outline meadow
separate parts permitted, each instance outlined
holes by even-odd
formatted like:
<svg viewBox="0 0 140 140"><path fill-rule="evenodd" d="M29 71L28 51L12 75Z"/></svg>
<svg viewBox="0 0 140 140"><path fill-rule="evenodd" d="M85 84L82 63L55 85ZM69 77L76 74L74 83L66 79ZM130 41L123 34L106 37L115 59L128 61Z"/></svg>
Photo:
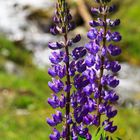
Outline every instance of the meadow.
<svg viewBox="0 0 140 140"><path fill-rule="evenodd" d="M12 42L2 35L0 35L0 98L0 140L48 140L48 137L52 129L47 125L46 121L46 117L50 116L51 113L54 112L51 108L47 103L47 98L50 96L51 92L47 84L51 77L47 73L47 68L42 70L36 67L32 62L32 53L24 48L22 45L18 45ZM120 2L116 0L115 2L118 4L118 9L114 17L122 19L121 27L117 29L122 33L123 40L120 44L123 50L123 52L119 60L123 62L127 62L136 65L140 65L140 28L140 18L139 14L140 0L125 0ZM118 105L118 115L115 119L115 123L119 126L119 128L115 135L120 137L124 140L140 140L140 106L137 107L133 106L129 107L129 106L123 107L125 106ZM9 61L14 63L16 67L15 71L10 72L6 70L5 65Z"/></svg>
<svg viewBox="0 0 140 140"><path fill-rule="evenodd" d="M0 131L0 140L43 140L48 139L48 137L51 131L51 128L47 125L46 121L46 117L49 117L52 112L55 112L48 106L47 102L47 98L50 94L50 90L48 89L47 84L48 80L50 79L48 75L46 74L47 72L39 70L31 70L30 68L30 73L26 72L26 76L22 77L18 77L15 75L6 75L3 73L0 74L0 85L1 85L6 89L1 92L1 97L4 101L3 102L3 106L0 110ZM118 115L115 119L115 122L119 127L118 131L116 132L116 136L120 136L123 140L139 140L140 136L140 127L138 123L140 122L140 109L135 107L135 108L124 107L118 106L119 111ZM6 80L5 76L9 77Z"/></svg>

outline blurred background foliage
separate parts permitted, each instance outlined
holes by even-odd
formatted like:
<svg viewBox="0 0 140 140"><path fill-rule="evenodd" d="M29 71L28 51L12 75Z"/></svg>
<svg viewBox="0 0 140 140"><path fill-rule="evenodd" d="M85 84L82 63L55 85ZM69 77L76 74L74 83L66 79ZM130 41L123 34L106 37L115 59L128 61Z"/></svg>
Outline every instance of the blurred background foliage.
<svg viewBox="0 0 140 140"><path fill-rule="evenodd" d="M21 40L19 39L11 39L8 35L8 33L3 31L0 26L1 33L0 36L0 140L48 140L48 136L51 131L50 127L45 122L47 116L49 116L54 111L47 105L47 98L50 96L51 92L47 85L47 84L50 79L49 75L47 73L47 68L49 64L44 66L42 70L34 61L34 48L30 49L28 45L34 46L35 42L30 42L27 46L26 42L26 38ZM114 30L120 31L123 37L123 39L120 45L123 50L123 52L120 58L118 58L122 63L126 63L132 66L137 65L138 70L140 74L140 19L139 13L140 1L138 0L122 0L124 1L116 0L111 1L116 5L116 9L115 14L111 15L111 18L120 18L122 22L120 27ZM119 112L117 117L115 118L115 122L119 127L116 136L120 136L123 140L140 140L140 128L139 124L140 120L140 89L138 94L134 96L132 92L129 99L124 99L122 103L121 101L118 105ZM33 23L41 30L37 31L45 34L49 36L49 28L52 24L52 17L54 9L54 5L50 6L48 9L36 8L30 4L31 5L25 4L22 10L30 9L30 13L27 17L28 24ZM84 34L89 28L85 25L86 20L82 17L82 13L78 10L79 2L83 0L69 0L73 15L80 15L78 16L74 16L77 23L78 27L75 33L80 32ZM84 2L88 11L89 17L91 17L90 13L90 9L91 5L96 6L93 0L86 0L82 2ZM17 7L18 0L12 0L12 4ZM135 99L139 101L135 105ZM47 0L48 2L52 2L52 0ZM44 44L45 48L46 48L47 44ZM25 37L30 38L30 35ZM48 52L44 55L48 55L49 51ZM3 4L1 0L0 4ZM140 80L140 78L136 77Z"/></svg>

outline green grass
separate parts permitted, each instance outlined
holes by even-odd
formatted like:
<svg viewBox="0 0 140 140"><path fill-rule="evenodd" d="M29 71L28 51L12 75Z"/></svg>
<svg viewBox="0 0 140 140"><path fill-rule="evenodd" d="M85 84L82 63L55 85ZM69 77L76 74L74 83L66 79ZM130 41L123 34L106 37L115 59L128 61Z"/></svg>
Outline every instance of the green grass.
<svg viewBox="0 0 140 140"><path fill-rule="evenodd" d="M0 62L1 64L2 60L6 60L4 59L12 61L19 65L26 65L30 66L34 65L32 63L32 53L26 49L23 45L17 45L4 37L5 36L0 35Z"/></svg>
<svg viewBox="0 0 140 140"><path fill-rule="evenodd" d="M140 22L139 9L140 5L140 1L138 0L132 1L134 0L126 0L122 1L116 0L117 1L119 5L119 9L113 17L116 18L120 18L121 20L121 24L120 28L116 29L116 30L120 31L123 37L121 44L123 51L122 56L123 60L125 60L134 64L136 64L140 65L140 54L139 56L140 50L140 40L139 42L140 34L140 25L139 27Z"/></svg>
<svg viewBox="0 0 140 140"><path fill-rule="evenodd" d="M0 74L0 86L1 92L0 99L4 100L3 104L3 108L0 108L0 131L0 140L34 140L43 140L48 139L48 136L50 132L50 128L47 125L45 121L47 116L52 113L53 110L52 110L48 107L46 101L48 96L49 98L50 94L50 91L47 85L48 81L50 78L47 73L47 71L40 70L32 68L28 68L24 69L24 74L20 75L7 74L7 73L1 71ZM25 115L19 114L20 110L25 111ZM5 95L5 90L7 91L6 94L8 95Z"/></svg>
<svg viewBox="0 0 140 140"><path fill-rule="evenodd" d="M29 68L28 68L24 70L24 74L20 76L15 75L7 74L3 72L0 73L0 88L10 89L9 94L13 94L13 98L8 97L4 98L4 107L0 109L0 131L0 140L43 140L47 139L48 140L48 137L51 132L51 128L47 125L45 121L47 116L48 118L54 111L51 107L50 108L46 102L48 96L49 97L51 92L48 88L47 83L48 82L50 78L47 73L46 71ZM115 125L116 123L119 127L117 133L116 131L116 136L120 136L123 140L139 140L140 134L140 128L139 124L140 120L140 109L135 109L137 108L132 109L124 108L119 108L119 112L117 117L115 119ZM20 114L20 112L25 112L25 114ZM3 92L1 92L1 96L0 97L2 97Z"/></svg>
<svg viewBox="0 0 140 140"><path fill-rule="evenodd" d="M46 110L40 110L32 112L29 112L29 115L17 115L16 110L9 110L5 111L2 113L0 113L0 120L1 118L0 125L0 140L43 140L48 139L48 136L50 132L50 128L47 125L45 121L46 119L47 114L49 114L49 110L48 112L46 108Z"/></svg>
<svg viewBox="0 0 140 140"><path fill-rule="evenodd" d="M19 115L17 114L18 110L14 109L6 110L2 110L2 112L0 114L0 139L1 140L43 140L48 139L48 137L51 132L51 128L47 125L45 121L46 119L52 112L48 106L47 105L46 109L40 109L32 111L28 110L29 112L29 114L25 115ZM140 128L139 124L140 120L140 111L136 109L131 109L121 108L118 115L115 120L115 122L119 127L118 131L116 132L116 136L122 137L121 138L124 140L139 140L140 136ZM113 135L114 136L115 138L115 135Z"/></svg>
<svg viewBox="0 0 140 140"><path fill-rule="evenodd" d="M22 106L22 102L24 104L36 103L36 104L38 107L43 104L46 100L45 99L49 96L50 90L47 85L48 82L50 78L46 71L41 70L37 70L33 68L32 69L26 68L28 69L25 69L23 74L22 75L18 75L8 74L4 72L0 72L0 89L6 89L11 90L12 93L10 94L15 94L12 96L16 95L15 100L13 100L13 104L16 105ZM20 105L20 101L22 101L21 103ZM26 106L27 108L27 105Z"/></svg>
<svg viewBox="0 0 140 140"><path fill-rule="evenodd" d="M132 108L134 109L119 108L119 111L118 116L114 119L116 119L116 123L118 126L118 130L116 134L118 134L118 136L119 136L124 140L139 140L140 136L140 124L139 126L140 118L140 109Z"/></svg>

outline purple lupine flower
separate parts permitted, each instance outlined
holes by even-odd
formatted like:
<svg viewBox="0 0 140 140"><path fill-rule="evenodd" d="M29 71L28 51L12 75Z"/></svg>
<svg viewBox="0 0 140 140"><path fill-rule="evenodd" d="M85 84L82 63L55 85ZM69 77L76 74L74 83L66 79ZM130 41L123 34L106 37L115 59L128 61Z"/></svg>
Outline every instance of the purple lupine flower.
<svg viewBox="0 0 140 140"><path fill-rule="evenodd" d="M88 112L93 112L95 109L95 105L96 103L94 102L96 101L91 98L89 98L87 102L88 108Z"/></svg>
<svg viewBox="0 0 140 140"><path fill-rule="evenodd" d="M73 59L77 60L82 57L86 55L86 51L84 47L78 47L76 48L72 51L72 53Z"/></svg>
<svg viewBox="0 0 140 140"><path fill-rule="evenodd" d="M53 134L50 134L50 140L60 140L60 133L55 127L53 130Z"/></svg>
<svg viewBox="0 0 140 140"><path fill-rule="evenodd" d="M58 93L59 92L63 89L64 85L62 81L60 80L54 79L53 77L52 82L48 82L48 85L54 93Z"/></svg>
<svg viewBox="0 0 140 140"><path fill-rule="evenodd" d="M48 74L53 77L55 77L57 75L55 69L51 68L48 69Z"/></svg>
<svg viewBox="0 0 140 140"><path fill-rule="evenodd" d="M76 94L78 94L78 92L75 93L75 91L72 91L72 86L75 86L76 88L81 89L86 86L89 82L90 81L85 78L87 77L82 75L82 73L86 70L86 66L85 62L83 58L86 54L87 52L86 48L82 46L80 47L76 47L71 51L69 51L69 47L73 47L71 46L81 40L81 36L79 34L74 37L70 39L68 37L68 33L74 29L76 24L72 21L72 17L68 8L67 3L63 0L58 0L56 7L55 15L53 18L54 23L55 23L54 27L51 27L50 32L54 35L60 34L64 39L64 41L61 41L49 42L48 47L53 50L49 59L51 63L51 68L48 69L48 74L52 77L52 81L48 82L48 86L49 86L53 93L51 98L48 98L48 102L51 107L55 109L57 108L56 114L52 114L52 118L47 118L47 123L54 128L52 134L50 134L50 140L57 140L64 139L71 140L69 139L78 140L78 138L79 133L80 133L90 138L90 134L86 134L86 129L82 129L80 132L78 131L73 130L72 126L78 121L81 122L82 118L83 115L87 115L87 109L93 110L94 106L93 105L93 100L90 101L89 105L81 106L83 111L79 114L78 112L74 111L75 115L79 118L76 119L71 111L71 106L73 107L77 107L77 98L80 102L80 98ZM63 128L64 129L60 132L55 128L54 127L62 123L63 122L65 122ZM65 109L65 114L60 112L58 109ZM72 85L72 83L75 83L75 85ZM71 80L73 77L73 82Z"/></svg>
<svg viewBox="0 0 140 140"><path fill-rule="evenodd" d="M116 56L121 54L121 49L118 47L111 44L108 46L108 51L112 56Z"/></svg>
<svg viewBox="0 0 140 140"><path fill-rule="evenodd" d="M116 42L120 41L122 38L119 32L113 32L112 35L112 40Z"/></svg>
<svg viewBox="0 0 140 140"><path fill-rule="evenodd" d="M48 118L47 119L47 123L51 126L56 126L57 125L54 120L52 120Z"/></svg>
<svg viewBox="0 0 140 140"><path fill-rule="evenodd" d="M70 62L70 66L69 71L70 76L74 76L76 71L76 66L75 61L71 61L73 62Z"/></svg>
<svg viewBox="0 0 140 140"><path fill-rule="evenodd" d="M76 66L77 70L79 73L83 73L86 69L86 65L84 59L81 59L77 61Z"/></svg>
<svg viewBox="0 0 140 140"><path fill-rule="evenodd" d="M53 119L55 122L57 124L62 122L62 113L60 111L56 111L56 114L51 115L53 116Z"/></svg>
<svg viewBox="0 0 140 140"><path fill-rule="evenodd" d="M77 35L76 36L76 37L72 39L72 42L75 43L79 42L81 39L81 35L79 34Z"/></svg>
<svg viewBox="0 0 140 140"><path fill-rule="evenodd" d="M110 77L108 74L106 81L107 79L107 83L110 87L114 88L118 86L119 84L119 80L116 79L116 77L111 75Z"/></svg>
<svg viewBox="0 0 140 140"><path fill-rule="evenodd" d="M57 75L61 80L66 74L66 66L65 65L63 66L59 64L57 65L55 65L54 68Z"/></svg>
<svg viewBox="0 0 140 140"><path fill-rule="evenodd" d="M49 58L51 63L56 64L60 63L63 59L64 55L64 52L62 51L58 52L54 51L53 53L52 51L52 54Z"/></svg>
<svg viewBox="0 0 140 140"><path fill-rule="evenodd" d="M117 56L121 54L121 50L117 45L116 47L116 42L120 41L122 38L119 32L112 32L110 28L117 26L121 23L119 19L113 20L107 19L107 15L115 9L107 4L112 0L94 0L98 3L100 3L100 8L92 8L92 13L100 16L102 18L96 18L98 19L89 22L91 29L88 31L87 36L89 39L89 43L86 43L85 47L87 51L85 59L81 59L77 61L74 65L77 69L75 70L82 74L76 74L74 77L74 83L76 90L73 94L71 101L72 106L74 109L74 116L76 121L74 134L76 133L83 137L87 139L91 139L91 134L88 130L88 126L93 125L99 127L102 123L104 130L113 133L117 128L117 126L113 126L113 122L112 120L117 114L117 110L112 105L117 102L119 98L114 89L119 85L119 81L115 75L121 68L119 62L112 59L110 61L110 57ZM79 57L81 50L75 50L73 54L75 59ZM107 121L106 119L103 124L101 121L101 115L106 115ZM115 45L111 44L115 41ZM79 55L75 55L76 51ZM87 131L83 131L83 129L86 130Z"/></svg>
<svg viewBox="0 0 140 140"><path fill-rule="evenodd" d="M114 92L116 91L110 90L106 91L104 91L104 99L105 101L114 103L115 102L119 99L119 96Z"/></svg>
<svg viewBox="0 0 140 140"><path fill-rule="evenodd" d="M57 26L52 26L54 27L50 28L50 32L54 35L57 35L59 32L56 27Z"/></svg>
<svg viewBox="0 0 140 140"><path fill-rule="evenodd" d="M98 30L95 28L93 28L88 32L87 37L92 40L96 38L98 34Z"/></svg>
<svg viewBox="0 0 140 140"><path fill-rule="evenodd" d="M117 20L112 21L114 20L110 20L109 19L108 24L110 27L115 27L119 25L120 23L120 19L115 19Z"/></svg>
<svg viewBox="0 0 140 140"><path fill-rule="evenodd" d="M51 106L54 108L58 108L60 106L60 102L58 97L54 94L53 96L52 94L52 98L48 98L48 102L50 105Z"/></svg>
<svg viewBox="0 0 140 140"><path fill-rule="evenodd" d="M66 104L66 96L65 98L64 94L61 95L60 104L60 108L64 108Z"/></svg>
<svg viewBox="0 0 140 140"><path fill-rule="evenodd" d="M113 121L110 122L106 121L102 123L104 124L103 125L106 127L104 128L107 132L108 131L112 133L115 131L116 131L117 127L118 126L113 126Z"/></svg>
<svg viewBox="0 0 140 140"><path fill-rule="evenodd" d="M74 78L74 85L76 89L81 89L88 85L89 81L90 80L86 79L86 76L82 75L81 77L80 74L77 74Z"/></svg>
<svg viewBox="0 0 140 140"><path fill-rule="evenodd" d="M62 114L60 111L56 111L56 112L57 113L52 115L52 119L48 118L47 119L47 123L51 126L55 126L62 122L62 117L63 119Z"/></svg>
<svg viewBox="0 0 140 140"><path fill-rule="evenodd" d="M99 43L98 45L97 41L93 42L90 42L87 44L85 46L89 53L90 52L92 54L96 54L99 50Z"/></svg>
<svg viewBox="0 0 140 140"><path fill-rule="evenodd" d="M109 31L107 31L106 35L106 39L108 42L112 41L112 33Z"/></svg>
<svg viewBox="0 0 140 140"><path fill-rule="evenodd" d="M119 71L121 68L121 67L118 61L111 61L111 62L107 60L106 62L105 60L105 64L104 64L106 69L109 70L110 70L115 73Z"/></svg>
<svg viewBox="0 0 140 140"><path fill-rule="evenodd" d="M89 54L88 54L85 59L85 63L88 67L92 67L94 65L95 61L95 59L93 55Z"/></svg>
<svg viewBox="0 0 140 140"><path fill-rule="evenodd" d="M59 64L55 65L53 65L51 66L53 67L48 69L48 74L53 77L54 77L58 76L61 80L66 74L66 67L64 66L62 66Z"/></svg>
<svg viewBox="0 0 140 140"><path fill-rule="evenodd" d="M97 21L91 21L89 22L90 26L95 27L99 26L101 24Z"/></svg>
<svg viewBox="0 0 140 140"><path fill-rule="evenodd" d="M109 60L110 56L117 56L121 54L121 49L117 46L110 43L117 42L121 40L121 35L117 32L113 32L108 28L117 26L121 23L119 19L113 20L107 19L107 15L114 10L114 7L106 5L112 0L94 0L98 3L100 3L100 8L92 8L92 13L95 14L100 15L101 18L97 18L97 20L90 21L91 29L88 31L87 36L90 41L84 46L74 48L71 53L68 48L82 39L79 34L69 40L68 36L68 32L73 30L75 26L74 22L72 21L72 17L68 9L66 2L62 0L58 0L56 7L55 18L54 16L55 27L51 27L51 33L55 35L59 34L64 37L64 41L57 42L53 43L49 43L49 48L53 50L52 54L49 58L52 64L52 68L48 69L48 73L53 77L52 82L47 83L53 92L52 97L48 99L48 103L54 108L65 108L66 112L64 115L59 111L52 115L52 119L47 119L48 124L53 127L59 124L64 120L66 125L65 124L61 133L54 128L53 130L53 134L50 135L50 139L55 140L59 140L60 138L69 140L71 139L78 140L78 136L84 137L85 139L89 140L93 139L87 126L94 125L98 127L102 124L104 128L104 130L113 133L117 128L117 126L113 126L112 118L116 116L117 111L112 104L116 103L119 98L113 88L118 87L119 81L115 75L121 68L118 62L114 60ZM106 114L106 119L101 123L101 116ZM74 86L76 90L72 91L72 86ZM60 98L57 96L62 91ZM74 112L70 112L72 106ZM67 80L64 83L63 78Z"/></svg>
<svg viewBox="0 0 140 140"><path fill-rule="evenodd" d="M107 19L107 14L108 14L114 10L114 7L110 7L106 4L111 1L109 0L96 0L96 2L105 4L103 5L105 6L101 7L92 9L93 15L95 12L102 15L103 17L103 21L98 19L98 20L94 22L90 22L90 24L92 26L91 31L93 31L93 24L91 24L92 23L96 24L95 23L100 21L100 24L97 25L99 26L103 25L103 30L102 43L103 41L102 45L100 44L99 43L100 49L96 54L97 59L94 60L95 62L93 66L93 67L96 72L98 84L98 91L93 93L96 95L97 99L99 99L97 103L97 115L94 116L95 120L97 120L97 125L98 123L98 118L99 120L99 124L101 123L100 120L101 115L102 115L104 112L109 119L109 120L115 116L116 116L117 112L111 105L111 103L116 103L119 98L118 96L113 89L114 88L119 85L119 80L117 80L116 76L115 76L111 73L108 71L111 71L114 73L118 72L121 68L120 64L116 61L109 60L109 55L113 56L117 56L121 54L121 49L117 46L110 43L110 44L108 47L106 41L110 42L112 41L116 42L120 41L122 37L121 37L120 33L116 32L111 32L111 30L108 30L107 32L107 26L112 27L118 26L120 24L120 20L119 19L113 20ZM111 133L115 131L117 128L116 126L112 126L112 122L108 121L106 125L104 123L105 127L105 130L111 132ZM97 36L95 39L91 38L92 41L98 41L98 40ZM109 73L107 74L103 73L105 68L108 72ZM108 91L107 92L106 87L108 87ZM88 52L91 56L91 54L88 50ZM87 35L88 37L89 39L89 35ZM99 61L98 63L95 61ZM95 80L92 82L96 82ZM97 26L96 29L97 31ZM111 90L109 89L112 88Z"/></svg>
<svg viewBox="0 0 140 140"><path fill-rule="evenodd" d="M63 48L65 46L61 43L55 42L49 42L48 47L53 50L57 50Z"/></svg>

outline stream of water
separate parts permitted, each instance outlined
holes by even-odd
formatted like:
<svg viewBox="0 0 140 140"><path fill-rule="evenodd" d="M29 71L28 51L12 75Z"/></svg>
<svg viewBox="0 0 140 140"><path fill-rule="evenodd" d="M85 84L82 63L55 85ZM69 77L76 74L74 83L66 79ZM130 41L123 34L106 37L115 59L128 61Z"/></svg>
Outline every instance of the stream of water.
<svg viewBox="0 0 140 140"><path fill-rule="evenodd" d="M34 61L37 65L42 66L48 64L48 50L47 50L43 48L47 47L47 43L54 38L49 34L45 33L41 31L35 22L29 22L27 19L27 15L29 15L31 11L28 9L25 10L24 7L29 6L27 7L32 7L35 9L45 9L54 6L54 1L52 0L8 0L0 0L0 32L2 32L6 34L9 39L17 41L22 40L24 40L26 47L34 52Z"/></svg>

